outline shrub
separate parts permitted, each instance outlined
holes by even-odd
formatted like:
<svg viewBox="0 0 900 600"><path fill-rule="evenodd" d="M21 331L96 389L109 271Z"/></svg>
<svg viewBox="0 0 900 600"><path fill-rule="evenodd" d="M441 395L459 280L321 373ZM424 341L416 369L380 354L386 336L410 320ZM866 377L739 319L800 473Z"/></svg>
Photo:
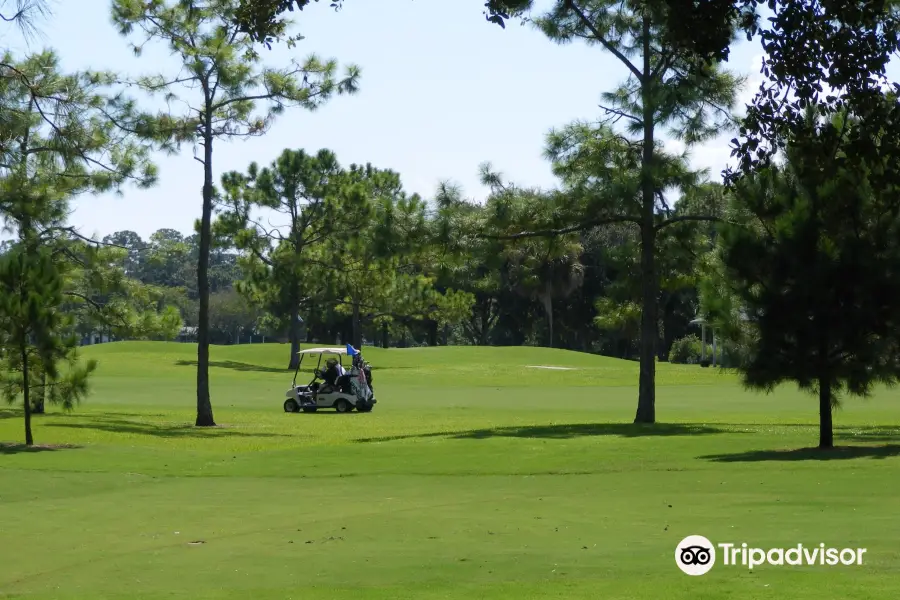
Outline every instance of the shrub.
<svg viewBox="0 0 900 600"><path fill-rule="evenodd" d="M669 362L679 364L699 364L701 357L701 342L697 335L691 334L674 341L669 352Z"/></svg>

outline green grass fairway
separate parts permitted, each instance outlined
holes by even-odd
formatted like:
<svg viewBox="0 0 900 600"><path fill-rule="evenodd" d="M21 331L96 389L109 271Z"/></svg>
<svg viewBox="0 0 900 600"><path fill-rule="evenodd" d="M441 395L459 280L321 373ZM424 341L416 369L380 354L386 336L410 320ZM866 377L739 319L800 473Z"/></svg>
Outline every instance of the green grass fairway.
<svg viewBox="0 0 900 600"><path fill-rule="evenodd" d="M691 366L658 365L658 426L643 429L630 424L636 404L637 363L548 349L451 348L367 350L379 402L371 414L284 414L281 403L290 380L286 348L277 344L212 348L212 397L218 429L193 429L195 346L171 343L115 343L85 349L101 361L89 402L70 415L54 409L34 421L36 449L0 446L0 597L36 600L177 599L193 600L490 599L876 599L900 598L900 503L898 391L883 391L868 400L850 399L836 417L836 443L853 447L825 454L802 449L817 444L816 400L787 388L768 397L742 391L733 376ZM705 577L684 576L674 564L675 546L689 534L765 548L797 546L867 547L863 566L725 567L720 562ZM0 441L23 441L21 410L0 409ZM572 367L569 371L531 368L542 365Z"/></svg>

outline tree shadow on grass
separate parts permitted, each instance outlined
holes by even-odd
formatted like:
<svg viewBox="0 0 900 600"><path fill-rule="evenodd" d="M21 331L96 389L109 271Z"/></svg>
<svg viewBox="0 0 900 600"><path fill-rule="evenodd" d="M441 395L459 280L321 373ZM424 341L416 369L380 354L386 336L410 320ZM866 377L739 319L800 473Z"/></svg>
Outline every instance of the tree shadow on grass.
<svg viewBox="0 0 900 600"><path fill-rule="evenodd" d="M190 438L203 439L223 437L264 438L289 437L285 434L241 431L224 426L210 427L197 427L189 423L177 423L126 419L116 415L91 415L80 417L83 422L71 423L46 423L41 426L60 428L93 430L111 433L144 435L163 438Z"/></svg>
<svg viewBox="0 0 900 600"><path fill-rule="evenodd" d="M291 372L291 369L283 368L268 367L235 361L210 361L208 366L216 368L223 368L243 372L255 372L278 373L282 374ZM175 362L177 366L186 366L197 367L197 360L179 360Z"/></svg>
<svg viewBox="0 0 900 600"><path fill-rule="evenodd" d="M641 437L659 437L703 435L741 432L700 424L660 424L646 425L627 423L581 423L577 424L560 424L502 427L450 432L441 432L356 439L361 443L380 442L407 439L443 437L449 439L524 438L544 439L572 439L581 437L604 436L615 436L628 438Z"/></svg>
<svg viewBox="0 0 900 600"><path fill-rule="evenodd" d="M831 449L809 448L804 448L784 450L757 450L738 453L702 456L698 458L720 463L755 462L827 461L833 460L867 458L882 459L900 456L900 444L885 444L883 445L861 446L837 446Z"/></svg>
<svg viewBox="0 0 900 600"><path fill-rule="evenodd" d="M876 443L881 442L887 443L894 442L900 443L900 427L894 426L859 426L845 425L834 427L833 431L835 440L841 440L849 442ZM808 431L813 435L818 436L818 423L720 423L721 426L738 429L751 433L763 433L767 430L780 429L795 429Z"/></svg>
<svg viewBox="0 0 900 600"><path fill-rule="evenodd" d="M93 418L98 419L105 419L114 418L118 419L130 417L135 417L142 421L157 419L163 419L168 416L165 412L156 413L152 412L121 412L117 411L111 412L107 411L95 412L103 409L94 409L94 412L80 412L76 410L67 411L60 408L54 407L53 410L41 415L32 415L32 418L43 418L80 420ZM19 416L22 416L20 411Z"/></svg>
<svg viewBox="0 0 900 600"><path fill-rule="evenodd" d="M80 446L66 444L54 445L35 445L29 446L19 443L0 442L0 455L9 455L27 453L51 452L55 451L80 448Z"/></svg>

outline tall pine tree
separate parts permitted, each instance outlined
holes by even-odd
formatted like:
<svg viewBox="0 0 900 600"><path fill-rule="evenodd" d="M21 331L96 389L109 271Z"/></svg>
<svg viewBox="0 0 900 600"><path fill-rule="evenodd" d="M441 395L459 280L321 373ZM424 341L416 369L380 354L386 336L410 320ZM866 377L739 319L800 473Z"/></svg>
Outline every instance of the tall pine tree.
<svg viewBox="0 0 900 600"><path fill-rule="evenodd" d="M212 215L215 193L213 175L213 151L216 140L242 138L263 135L286 107L295 106L313 110L337 93L354 92L357 88L359 70L352 66L339 78L335 60L324 61L314 56L283 69L265 68L250 36L243 32L237 22L238 0L208 0L204 2L189 2L182 0L113 0L112 18L122 35L136 34L135 52L139 54L144 45L152 41L164 43L181 63L176 72L143 78L138 82L145 91L183 100L187 110L174 119L187 125L194 141L202 147L202 154L193 156L203 166L203 176L197 277L199 298L196 426L215 426L209 390L209 269Z"/></svg>

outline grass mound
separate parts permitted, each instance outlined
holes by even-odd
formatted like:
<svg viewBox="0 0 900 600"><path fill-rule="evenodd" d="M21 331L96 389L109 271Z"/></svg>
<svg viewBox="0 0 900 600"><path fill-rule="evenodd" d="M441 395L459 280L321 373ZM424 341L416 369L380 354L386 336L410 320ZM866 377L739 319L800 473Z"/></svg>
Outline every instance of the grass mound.
<svg viewBox="0 0 900 600"><path fill-rule="evenodd" d="M378 381L400 386L443 387L519 387L546 385L605 387L632 386L636 384L639 366L637 362L564 350L528 347L444 347L393 349L365 347L362 353L373 366L373 375ZM109 377L141 377L178 376L178 372L196 368L196 344L148 342L117 342L87 347L83 356L98 359L103 374ZM290 379L291 373L288 369L290 348L285 344L246 344L233 346L215 346L211 348L210 365L214 376L228 379L257 380L283 375ZM712 385L732 381L735 376L713 369L701 369L697 366L659 363L657 367L659 385ZM308 357L304 362L304 372L310 373L316 362ZM535 366L563 367L567 370L535 369ZM321 347L326 345L303 344L302 348Z"/></svg>

